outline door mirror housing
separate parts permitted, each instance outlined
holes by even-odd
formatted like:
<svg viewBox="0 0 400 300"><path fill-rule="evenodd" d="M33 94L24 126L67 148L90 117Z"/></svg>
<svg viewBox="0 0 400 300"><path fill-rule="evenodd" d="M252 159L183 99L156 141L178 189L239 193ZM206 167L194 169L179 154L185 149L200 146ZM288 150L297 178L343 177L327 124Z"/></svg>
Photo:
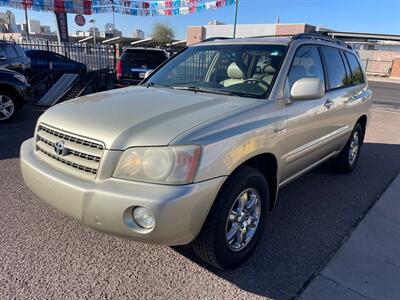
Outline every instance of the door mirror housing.
<svg viewBox="0 0 400 300"><path fill-rule="evenodd" d="M0 61L6 60L7 59L6 56L5 56L1 54L0 55Z"/></svg>
<svg viewBox="0 0 400 300"><path fill-rule="evenodd" d="M325 88L323 83L320 79L316 77L310 78L303 78L298 80L294 83L290 92L290 99L294 101L307 100L311 100L318 99L323 97L325 93Z"/></svg>

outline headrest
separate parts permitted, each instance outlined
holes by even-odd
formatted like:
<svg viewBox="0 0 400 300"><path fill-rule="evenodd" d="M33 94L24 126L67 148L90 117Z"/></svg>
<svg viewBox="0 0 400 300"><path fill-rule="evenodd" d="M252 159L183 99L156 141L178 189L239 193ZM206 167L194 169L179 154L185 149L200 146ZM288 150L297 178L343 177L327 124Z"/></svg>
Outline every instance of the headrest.
<svg viewBox="0 0 400 300"><path fill-rule="evenodd" d="M228 77L232 79L244 79L245 77L245 75L235 62L233 62L228 66L227 73Z"/></svg>
<svg viewBox="0 0 400 300"><path fill-rule="evenodd" d="M270 74L275 74L276 71L275 68L270 65L266 65L268 66L265 66L263 70L265 72L263 73Z"/></svg>

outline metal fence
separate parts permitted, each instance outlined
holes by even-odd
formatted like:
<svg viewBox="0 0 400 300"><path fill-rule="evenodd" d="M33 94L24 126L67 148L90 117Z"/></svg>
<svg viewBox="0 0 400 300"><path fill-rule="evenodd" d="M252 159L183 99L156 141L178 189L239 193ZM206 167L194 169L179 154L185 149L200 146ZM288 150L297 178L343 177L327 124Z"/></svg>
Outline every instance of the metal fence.
<svg viewBox="0 0 400 300"><path fill-rule="evenodd" d="M44 50L54 52L73 60L82 63L86 65L88 71L103 69L107 68L114 69L116 64L116 49L115 45L91 44L84 44L62 43L47 41L19 41L15 43L19 45L25 50Z"/></svg>
<svg viewBox="0 0 400 300"><path fill-rule="evenodd" d="M367 73L385 76L389 76L390 75L393 64L393 60L387 60L367 59L363 59L365 60L361 60L361 62L366 72Z"/></svg>

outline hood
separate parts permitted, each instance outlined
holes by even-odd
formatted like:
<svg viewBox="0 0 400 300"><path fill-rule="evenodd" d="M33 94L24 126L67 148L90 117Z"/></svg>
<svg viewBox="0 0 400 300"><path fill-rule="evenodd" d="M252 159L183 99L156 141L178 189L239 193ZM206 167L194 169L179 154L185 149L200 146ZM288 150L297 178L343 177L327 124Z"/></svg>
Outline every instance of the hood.
<svg viewBox="0 0 400 300"><path fill-rule="evenodd" d="M239 110L246 106L253 104L258 101L254 99L177 90L162 88L131 87L89 95L54 106L48 110L41 117L39 121L64 131L104 142L107 149L122 150L134 146L157 146L167 145L180 134L214 118Z"/></svg>

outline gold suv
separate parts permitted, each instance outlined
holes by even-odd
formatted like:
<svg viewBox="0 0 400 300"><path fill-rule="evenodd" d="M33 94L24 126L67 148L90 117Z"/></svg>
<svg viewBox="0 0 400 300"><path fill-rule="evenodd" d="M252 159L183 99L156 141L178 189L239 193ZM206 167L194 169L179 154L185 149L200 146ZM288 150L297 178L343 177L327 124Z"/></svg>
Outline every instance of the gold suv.
<svg viewBox="0 0 400 300"><path fill-rule="evenodd" d="M25 183L40 198L57 210L97 230L143 242L171 245L191 245L199 257L217 268L232 268L243 262L254 250L263 233L280 188L325 161L330 160L337 172L350 173L356 166L369 118L371 95L364 72L355 52L344 43L321 35L302 34L285 38L216 39L189 47L163 64L148 76L139 86L104 92L83 97L57 105L43 114L38 121L34 137L24 142L21 148L21 166Z"/></svg>

